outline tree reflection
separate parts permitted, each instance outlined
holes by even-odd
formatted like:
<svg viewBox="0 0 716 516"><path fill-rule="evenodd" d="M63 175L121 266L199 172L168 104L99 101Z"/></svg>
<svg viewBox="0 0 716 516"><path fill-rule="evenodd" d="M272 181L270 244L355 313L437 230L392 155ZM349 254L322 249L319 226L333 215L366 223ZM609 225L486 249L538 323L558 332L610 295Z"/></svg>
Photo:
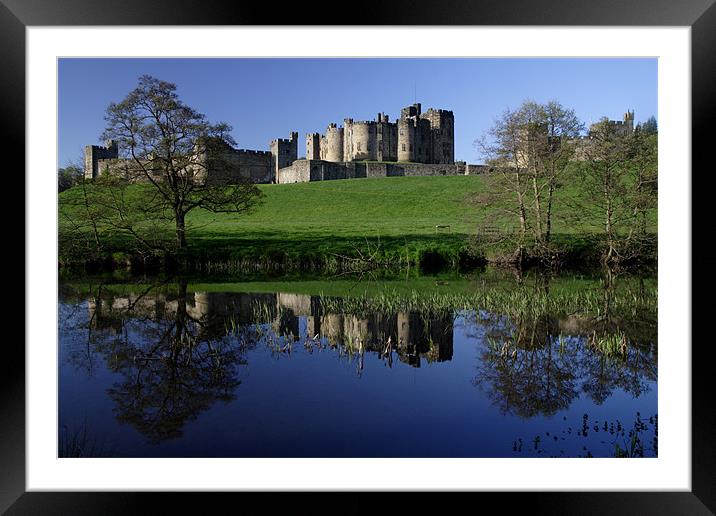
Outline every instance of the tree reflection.
<svg viewBox="0 0 716 516"><path fill-rule="evenodd" d="M89 338L96 350L103 354L110 370L121 375L122 379L107 391L115 404L114 412L119 421L131 424L153 443L181 436L183 426L218 401L231 401L235 396L235 390L239 385L239 367L245 364L244 349L236 340L206 330L216 323L210 315L200 316L190 315L187 306L187 282L181 279L176 286L176 294L169 296L150 296L148 291L141 295L127 298L114 298L109 304L110 310L104 310L106 304L100 299L91 312Z"/></svg>
<svg viewBox="0 0 716 516"><path fill-rule="evenodd" d="M582 393L599 405L611 396L615 389L621 389L636 398L649 391L651 383L657 380L656 355L656 313L648 311L621 313L615 310L616 278L614 271L605 271L602 283L603 299L598 315L588 316L577 314L564 315L516 310L509 315L476 313L476 328L480 327L477 371L472 383L482 389L492 402L502 412L528 418L538 415L550 416L568 407ZM549 277L538 275L533 286L524 286L524 278L519 278L520 288L534 289L530 292L549 294ZM623 344L614 344L619 338Z"/></svg>
<svg viewBox="0 0 716 516"><path fill-rule="evenodd" d="M369 306L357 310L332 298L286 293L194 292L188 295L186 279L169 283L130 288L130 293L117 291L125 287L101 284L80 295L62 291L61 315L68 362L92 374L99 356L118 378L108 390L117 420L132 425L153 444L181 436L185 425L218 402L234 400L248 350L263 343L274 356L289 359L292 353L316 353L328 348L355 362L358 376L370 370L366 353L375 353L389 368L401 363L414 367L453 360L455 333L455 311L445 304L433 309L425 302L418 311L408 304L381 311ZM555 313L554 303L531 304L531 300L555 295L548 276L517 276L516 280L526 297L513 296L516 309L459 312L468 333L477 343L477 370L472 381L502 413L528 418L540 415L550 416L569 407L580 395L602 405L617 388L639 398L656 379L656 312L638 312L638 304L626 303L617 286L616 276L605 277L595 303L598 312ZM617 345L613 353L601 342L614 335L623 335L626 343L624 351ZM66 330L67 321L78 321L83 327L79 333Z"/></svg>
<svg viewBox="0 0 716 516"><path fill-rule="evenodd" d="M528 419L539 414L551 415L568 407L578 395L578 372L575 368L576 347L554 342L550 332L550 321L540 318L529 320L522 318L514 320L512 326L502 327L500 331L492 331L484 341L473 384L484 389L492 402L504 413L514 414Z"/></svg>

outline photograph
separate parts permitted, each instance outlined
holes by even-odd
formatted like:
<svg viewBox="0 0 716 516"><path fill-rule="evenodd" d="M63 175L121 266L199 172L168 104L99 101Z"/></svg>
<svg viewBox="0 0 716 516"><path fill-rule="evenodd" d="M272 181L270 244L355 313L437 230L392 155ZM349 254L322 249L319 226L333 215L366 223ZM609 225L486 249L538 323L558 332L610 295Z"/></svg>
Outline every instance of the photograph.
<svg viewBox="0 0 716 516"><path fill-rule="evenodd" d="M658 273L659 58L655 57L250 57L220 58L58 57L57 62L57 458L122 458L646 458L659 458Z"/></svg>

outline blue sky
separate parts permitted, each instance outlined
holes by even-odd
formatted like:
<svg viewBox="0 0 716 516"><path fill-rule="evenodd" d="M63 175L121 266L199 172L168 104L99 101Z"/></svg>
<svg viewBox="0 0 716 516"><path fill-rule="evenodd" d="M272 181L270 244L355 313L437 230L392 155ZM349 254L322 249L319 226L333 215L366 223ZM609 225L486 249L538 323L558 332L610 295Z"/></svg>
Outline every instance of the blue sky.
<svg viewBox="0 0 716 516"><path fill-rule="evenodd" d="M328 122L342 123L343 119L372 120L380 112L386 112L395 121L401 109L417 100L425 109L432 107L453 110L455 117L455 158L473 163L481 160L472 142L488 130L495 118L507 107L514 108L527 98L540 102L556 99L576 112L586 124L603 116L621 120L624 110L633 109L637 123L657 114L657 59L616 59L587 58L571 59L401 59L59 59L59 93L59 166L81 159L83 145L97 144L104 127L104 111L110 102L122 100L135 86L140 75L148 74L176 84L178 94L184 102L206 115L211 122L225 121L231 124L238 148L267 150L270 139L288 136L290 131L299 131L299 155L305 154L305 132L324 132Z"/></svg>

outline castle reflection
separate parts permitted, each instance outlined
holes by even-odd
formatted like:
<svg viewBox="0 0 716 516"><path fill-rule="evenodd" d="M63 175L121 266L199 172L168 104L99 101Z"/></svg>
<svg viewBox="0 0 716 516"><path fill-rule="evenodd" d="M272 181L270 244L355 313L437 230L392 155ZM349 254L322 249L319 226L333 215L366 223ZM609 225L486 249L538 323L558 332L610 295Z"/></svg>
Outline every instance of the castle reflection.
<svg viewBox="0 0 716 516"><path fill-rule="evenodd" d="M392 368L394 358L414 369L432 363L442 363L440 370L448 375L459 370L453 342L471 342L470 375L464 383L476 387L500 412L527 419L568 409L581 396L600 406L618 389L636 398L650 390L657 378L656 313L630 318L610 313L608 293L600 318L532 312L510 316L480 311L379 311L349 307L346 299L289 293L190 292L184 279L174 283L142 287L143 291L122 292L110 285L93 285L89 293L61 285L60 339L66 338L66 356L69 363L88 372L103 366L116 375L107 391L117 420L132 425L153 443L181 437L186 424L218 402L230 402L237 397L249 353L263 345L277 352L331 348L357 359L359 377L368 352ZM622 331L629 346L615 357L589 347L589 335ZM308 367L306 361L296 361L296 367ZM467 397L477 394L473 387Z"/></svg>
<svg viewBox="0 0 716 516"><path fill-rule="evenodd" d="M259 294L251 293L225 293L203 292L186 293L186 285L179 286L179 294L153 293L118 295L99 295L87 302L92 328L122 332L126 316L155 321L175 318L177 313L186 310L186 315L196 326L196 340L212 340L224 337L229 327L269 324L275 334L297 342L305 338L324 339L332 345L359 344L362 351L384 352L388 343L397 354L399 360L414 367L420 367L422 359L428 363L451 360L453 356L453 313L427 316L417 312L399 312L392 314L373 313L365 315L342 313L329 313L322 305L325 297L286 293Z"/></svg>

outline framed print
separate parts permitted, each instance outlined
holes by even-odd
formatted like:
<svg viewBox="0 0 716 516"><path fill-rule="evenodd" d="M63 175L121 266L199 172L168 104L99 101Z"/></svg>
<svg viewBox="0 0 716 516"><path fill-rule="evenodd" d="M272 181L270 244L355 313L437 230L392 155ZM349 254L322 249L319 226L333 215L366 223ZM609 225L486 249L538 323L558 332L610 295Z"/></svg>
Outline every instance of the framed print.
<svg viewBox="0 0 716 516"><path fill-rule="evenodd" d="M693 222L709 222L708 214L694 218L691 207L708 206L706 180L693 190L691 170L702 170L714 101L711 89L716 9L709 1L687 3L676 12L666 4L577 3L411 6L407 18L399 4L356 12L355 25L338 25L298 4L274 19L266 9L165 2L103 10L86 1L26 4L2 0L6 148L25 151L26 235L26 348L11 359L4 383L2 507L11 513L148 512L146 492L239 492L220 496L263 500L279 491L350 491L355 503L377 491L489 493L511 509L523 504L538 512L708 514L714 510L713 421L705 380L709 360L693 329L692 281L694 265L710 261L692 250ZM207 502L181 495L181 509ZM292 505L304 498L297 493L283 496Z"/></svg>

